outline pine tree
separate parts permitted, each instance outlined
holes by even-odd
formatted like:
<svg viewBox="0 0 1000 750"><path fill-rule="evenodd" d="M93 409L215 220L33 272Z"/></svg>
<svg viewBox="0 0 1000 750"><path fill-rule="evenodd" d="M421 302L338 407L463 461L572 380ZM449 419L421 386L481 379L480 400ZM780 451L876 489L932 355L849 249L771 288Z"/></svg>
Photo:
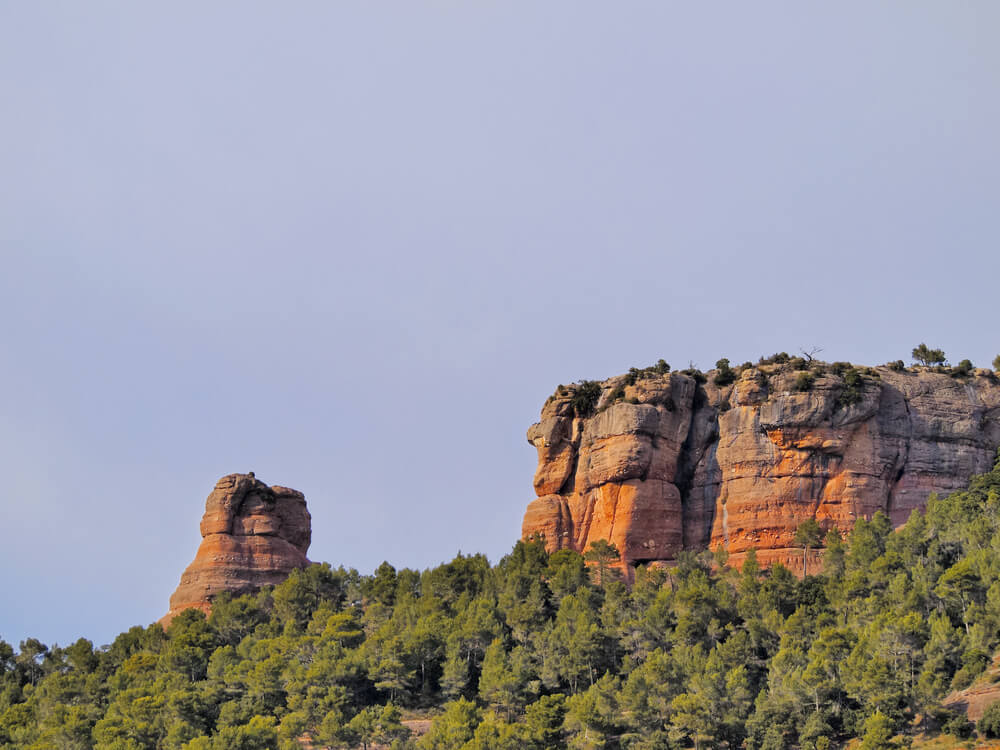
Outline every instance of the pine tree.
<svg viewBox="0 0 1000 750"><path fill-rule="evenodd" d="M807 557L809 550L817 546L821 541L823 532L815 518L809 518L801 523L796 530L794 540L796 545L802 547L803 551L803 577L807 576Z"/></svg>
<svg viewBox="0 0 1000 750"><path fill-rule="evenodd" d="M596 564L598 575L597 586L603 586L607 579L611 566L620 560L620 553L616 546L604 539L593 541L584 556L585 560Z"/></svg>
<svg viewBox="0 0 1000 750"><path fill-rule="evenodd" d="M882 711L877 711L864 722L864 734L858 750L895 750L901 746L899 742L894 739L895 733L895 728L892 721Z"/></svg>

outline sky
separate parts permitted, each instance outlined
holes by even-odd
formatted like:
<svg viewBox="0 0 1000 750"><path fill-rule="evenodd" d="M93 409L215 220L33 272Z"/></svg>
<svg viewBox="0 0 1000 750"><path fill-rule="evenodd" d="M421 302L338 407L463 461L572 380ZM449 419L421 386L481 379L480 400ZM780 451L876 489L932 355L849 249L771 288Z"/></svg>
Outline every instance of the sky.
<svg viewBox="0 0 1000 750"><path fill-rule="evenodd" d="M497 561L515 542L532 489L535 454L524 434L557 384L609 376L664 358L678 369L822 347L821 358L875 364L904 357L920 342L985 366L1000 352L996 310L1000 261L1000 4L990 0L707 3L566 1L148 2L0 1L0 640L108 644L120 631L157 620L197 548L205 498L219 476L238 471L304 491L314 521L310 559L370 572L381 562L421 569L473 551Z"/></svg>

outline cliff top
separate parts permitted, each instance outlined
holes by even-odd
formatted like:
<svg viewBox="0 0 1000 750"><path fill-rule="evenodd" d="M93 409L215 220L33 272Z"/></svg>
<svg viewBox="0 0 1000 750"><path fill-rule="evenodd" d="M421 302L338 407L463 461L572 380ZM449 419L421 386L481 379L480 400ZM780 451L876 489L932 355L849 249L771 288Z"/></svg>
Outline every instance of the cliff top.
<svg viewBox="0 0 1000 750"><path fill-rule="evenodd" d="M682 370L673 370L665 360L644 368L631 367L627 372L601 380L582 380L566 385L560 384L546 401L541 417L571 415L586 418L620 401L632 403L656 403L672 377L685 376L698 385L707 385L711 391L721 391L739 380L754 379L770 393L808 392L815 386L827 388L841 384L844 390L842 403L847 404L856 400L865 382L873 383L893 374L920 377L945 376L962 383L974 383L981 378L993 385L1000 383L997 373L993 369L975 367L966 359L954 367L944 363L929 365L907 365L901 360L875 366L860 365L842 361L828 362L811 357L791 356L783 352L753 362L748 361L734 367L728 359L720 359L712 369L704 371L692 366ZM930 378L927 383L941 382Z"/></svg>

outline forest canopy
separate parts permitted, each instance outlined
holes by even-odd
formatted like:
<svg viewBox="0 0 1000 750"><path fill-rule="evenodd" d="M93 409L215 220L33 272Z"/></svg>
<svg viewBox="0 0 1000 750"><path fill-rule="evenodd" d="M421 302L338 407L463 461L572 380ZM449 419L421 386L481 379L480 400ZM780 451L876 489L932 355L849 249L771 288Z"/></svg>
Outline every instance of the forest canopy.
<svg viewBox="0 0 1000 750"><path fill-rule="evenodd" d="M725 566L723 553L682 554L673 567L639 567L631 589L614 573L612 545L585 556L565 549L548 555L540 542L520 542L494 566L483 555L463 555L423 573L382 564L371 576L323 564L295 572L282 584L251 595L217 598L210 617L188 609L168 626L133 627L100 649L83 639L63 648L28 639L15 647L0 640L0 748L214 749L297 748L305 735L318 746L485 750L575 748L830 748L864 735L868 747L887 747L894 735L929 728L968 733L972 728L939 707L947 692L968 686L990 663L1000 625L1000 464L948 498L931 497L927 507L895 532L885 515L859 520L846 538L811 526L802 530L802 548L825 546L822 567L800 580L781 564L762 570L751 553L741 571ZM404 721L413 715L433 718L429 731L415 739Z"/></svg>

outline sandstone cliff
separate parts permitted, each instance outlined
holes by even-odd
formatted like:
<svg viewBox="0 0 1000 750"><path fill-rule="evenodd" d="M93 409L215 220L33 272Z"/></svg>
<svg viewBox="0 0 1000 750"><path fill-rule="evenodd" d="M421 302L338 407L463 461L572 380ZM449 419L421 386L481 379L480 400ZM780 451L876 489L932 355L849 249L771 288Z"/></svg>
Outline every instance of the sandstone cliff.
<svg viewBox="0 0 1000 750"><path fill-rule="evenodd" d="M293 569L310 565L306 556L311 538L311 520L302 492L278 486L269 487L251 474L230 474L220 479L207 499L205 512L200 525L202 540L194 560L182 574L180 584L170 599L169 612L161 620L165 627L182 610L193 607L209 612L212 599L221 592L239 594L283 581Z"/></svg>
<svg viewBox="0 0 1000 750"><path fill-rule="evenodd" d="M795 530L806 519L815 518L823 528L848 529L857 517L870 517L880 509L899 525L934 492L945 493L965 486L972 475L991 469L1000 439L1000 384L993 372L982 370L954 374L922 368L901 370L794 361L746 367L718 379L719 373L636 371L593 385L562 386L543 408L540 421L528 430L528 441L536 447L539 461L533 484L538 497L526 509L523 537L543 536L550 551L564 547L584 552L592 542L603 538L615 543L627 565L672 560L680 550L723 546L737 566L751 548L763 564L780 560L800 571L803 552L794 545Z"/></svg>

